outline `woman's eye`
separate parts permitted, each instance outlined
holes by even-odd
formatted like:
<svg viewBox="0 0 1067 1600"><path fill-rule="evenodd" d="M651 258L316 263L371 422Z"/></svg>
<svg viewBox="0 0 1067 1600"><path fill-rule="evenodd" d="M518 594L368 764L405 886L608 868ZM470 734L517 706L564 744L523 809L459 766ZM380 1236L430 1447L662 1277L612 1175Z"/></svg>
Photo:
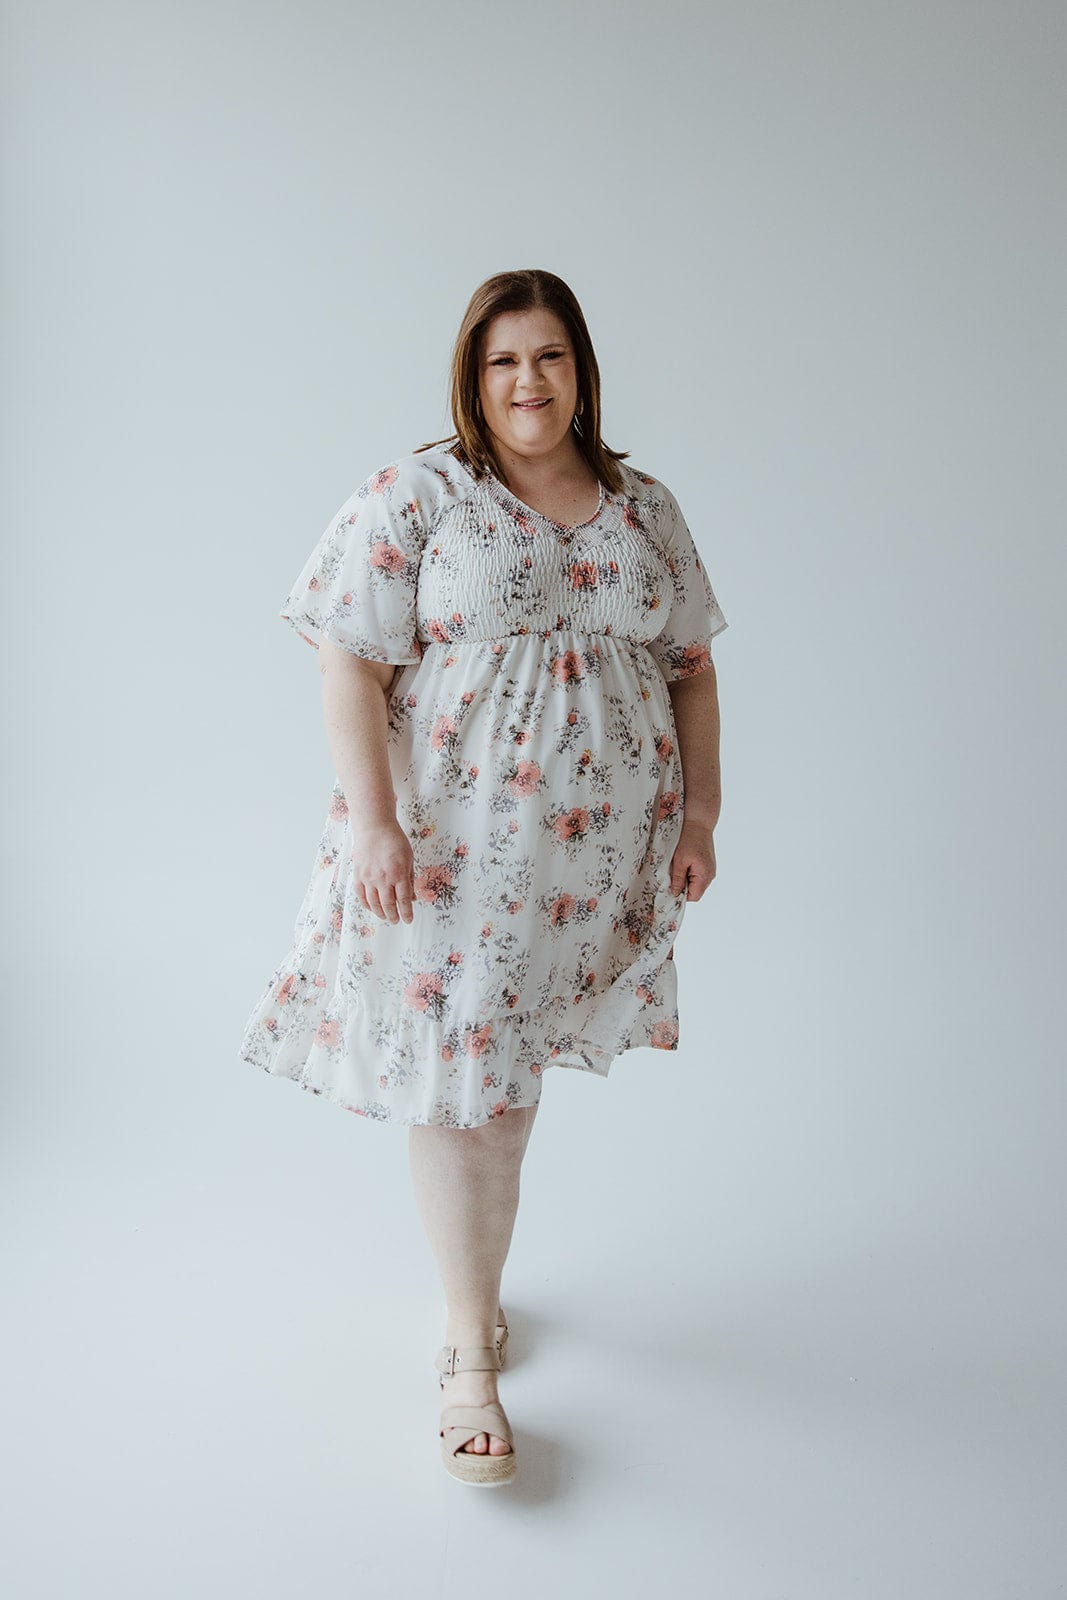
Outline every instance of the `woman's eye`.
<svg viewBox="0 0 1067 1600"><path fill-rule="evenodd" d="M546 359L557 359L563 356L563 351L552 351L550 352L546 352Z"/></svg>

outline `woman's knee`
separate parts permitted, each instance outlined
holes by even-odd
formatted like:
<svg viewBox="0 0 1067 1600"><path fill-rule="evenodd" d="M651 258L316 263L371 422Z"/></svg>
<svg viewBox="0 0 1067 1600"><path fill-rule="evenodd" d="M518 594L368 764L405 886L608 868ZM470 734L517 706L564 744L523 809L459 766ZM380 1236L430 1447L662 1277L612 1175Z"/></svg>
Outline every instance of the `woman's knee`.
<svg viewBox="0 0 1067 1600"><path fill-rule="evenodd" d="M507 1109L489 1119L486 1123L471 1129L463 1130L465 1136L473 1135L476 1142L488 1151L520 1158L528 1140L534 1107L516 1107Z"/></svg>

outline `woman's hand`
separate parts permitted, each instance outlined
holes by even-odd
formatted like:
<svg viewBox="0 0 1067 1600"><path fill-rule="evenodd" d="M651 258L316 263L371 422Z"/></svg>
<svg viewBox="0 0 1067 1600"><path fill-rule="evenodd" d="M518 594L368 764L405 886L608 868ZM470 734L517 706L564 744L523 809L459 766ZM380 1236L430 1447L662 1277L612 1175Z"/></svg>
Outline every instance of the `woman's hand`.
<svg viewBox="0 0 1067 1600"><path fill-rule="evenodd" d="M683 822L680 837L672 858L670 884L672 893L679 894L688 887L687 901L699 900L716 875L717 869L712 828L693 820L686 820L683 813Z"/></svg>
<svg viewBox="0 0 1067 1600"><path fill-rule="evenodd" d="M359 829L352 827L353 859L352 868L357 896L366 909L383 920L411 923L413 919L414 885L414 854L409 840L398 822L392 821Z"/></svg>

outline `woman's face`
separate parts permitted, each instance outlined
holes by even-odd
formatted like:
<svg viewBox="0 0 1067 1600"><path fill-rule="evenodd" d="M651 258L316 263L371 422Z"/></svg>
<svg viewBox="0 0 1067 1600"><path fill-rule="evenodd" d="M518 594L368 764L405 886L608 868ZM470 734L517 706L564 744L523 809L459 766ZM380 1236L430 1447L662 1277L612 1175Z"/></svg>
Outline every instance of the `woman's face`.
<svg viewBox="0 0 1067 1600"><path fill-rule="evenodd" d="M536 458L553 452L569 434L578 401L577 372L573 348L564 323L556 314L543 308L519 312L502 313L492 320L483 334L479 375L479 392L485 423L497 442L517 455Z"/></svg>

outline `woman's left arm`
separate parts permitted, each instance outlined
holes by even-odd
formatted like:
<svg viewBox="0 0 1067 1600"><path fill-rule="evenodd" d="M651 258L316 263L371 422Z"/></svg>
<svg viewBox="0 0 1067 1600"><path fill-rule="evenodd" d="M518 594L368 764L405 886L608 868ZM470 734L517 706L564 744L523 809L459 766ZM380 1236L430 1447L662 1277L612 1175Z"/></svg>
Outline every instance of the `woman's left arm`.
<svg viewBox="0 0 1067 1600"><path fill-rule="evenodd" d="M687 901L699 900L717 873L713 835L721 810L720 717L715 667L713 661L700 672L668 682L678 739L684 786L683 826L671 863L671 892L680 893L688 886Z"/></svg>

